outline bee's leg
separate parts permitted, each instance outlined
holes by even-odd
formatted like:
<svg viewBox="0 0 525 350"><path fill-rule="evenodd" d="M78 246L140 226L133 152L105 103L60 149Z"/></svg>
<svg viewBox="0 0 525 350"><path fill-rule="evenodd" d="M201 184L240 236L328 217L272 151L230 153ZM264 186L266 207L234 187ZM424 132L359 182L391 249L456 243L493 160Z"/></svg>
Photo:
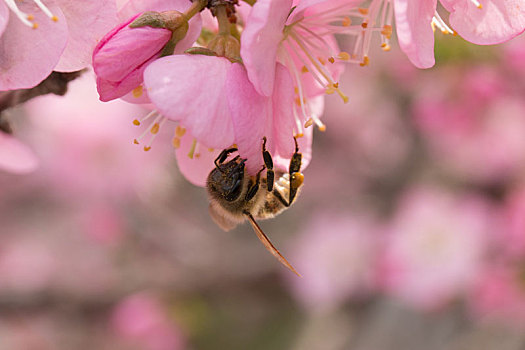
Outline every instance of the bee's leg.
<svg viewBox="0 0 525 350"><path fill-rule="evenodd" d="M271 155L266 149L266 141L267 141L266 137L263 137L263 142L262 149L264 164L267 170L267 189L270 193L273 190L274 180L273 161Z"/></svg>
<svg viewBox="0 0 525 350"><path fill-rule="evenodd" d="M294 136L295 146L295 151L290 161L289 170L289 196L287 201L277 189L273 189L272 193L285 207L289 207L293 202L297 194L298 189L302 184L304 179L304 175L300 172L302 155L299 151L297 141Z"/></svg>
<svg viewBox="0 0 525 350"><path fill-rule="evenodd" d="M252 199L255 195L257 192L259 188L261 172L267 167L263 166L257 173L255 178L255 182L250 185L245 196L245 200L248 201Z"/></svg>
<svg viewBox="0 0 525 350"><path fill-rule="evenodd" d="M302 155L299 151L297 140L294 136L295 146L295 151L290 161L289 170L289 174L290 178L289 183L289 194L288 203L291 205L293 202L299 188L303 183L304 179L304 175L300 171L301 165Z"/></svg>
<svg viewBox="0 0 525 350"><path fill-rule="evenodd" d="M219 169L220 171L219 164L221 164L227 159L228 155L238 150L236 149L238 148L233 147L232 148L226 149L223 150L218 156L215 160L214 163L218 170Z"/></svg>

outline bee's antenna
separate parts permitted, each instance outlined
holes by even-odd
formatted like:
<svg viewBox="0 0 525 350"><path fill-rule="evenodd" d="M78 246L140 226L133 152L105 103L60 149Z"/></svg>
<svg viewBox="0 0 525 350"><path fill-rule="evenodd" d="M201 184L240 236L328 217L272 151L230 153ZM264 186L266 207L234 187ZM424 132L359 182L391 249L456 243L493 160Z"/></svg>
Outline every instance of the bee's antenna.
<svg viewBox="0 0 525 350"><path fill-rule="evenodd" d="M299 277L302 277L293 267L281 254L273 245L266 235L264 233L250 213L245 211L244 214L247 218L254 230L257 236L266 249L280 262Z"/></svg>

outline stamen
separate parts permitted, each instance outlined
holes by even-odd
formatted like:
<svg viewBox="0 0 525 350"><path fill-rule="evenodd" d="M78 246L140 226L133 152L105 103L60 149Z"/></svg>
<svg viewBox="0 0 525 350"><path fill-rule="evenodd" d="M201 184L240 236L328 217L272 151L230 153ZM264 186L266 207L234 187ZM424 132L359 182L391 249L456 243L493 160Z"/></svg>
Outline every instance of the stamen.
<svg viewBox="0 0 525 350"><path fill-rule="evenodd" d="M483 7L481 3L479 1L475 0L470 0L478 9L482 9Z"/></svg>
<svg viewBox="0 0 525 350"><path fill-rule="evenodd" d="M39 26L35 23L31 22L34 18L34 16L26 13L20 10L16 4L14 0L4 0L7 5L9 8L18 18L23 24L34 29L35 29Z"/></svg>
<svg viewBox="0 0 525 350"><path fill-rule="evenodd" d="M58 17L54 15L53 14L41 1L42 0L33 0L40 9L53 21L56 22L58 21Z"/></svg>
<svg viewBox="0 0 525 350"><path fill-rule="evenodd" d="M174 137L172 140L172 146L176 149L180 148L181 143L181 139L177 137Z"/></svg>
<svg viewBox="0 0 525 350"><path fill-rule="evenodd" d="M451 34L455 35L456 32L451 29L440 16L436 11L432 20L432 24L438 28L440 29L443 34Z"/></svg>
<svg viewBox="0 0 525 350"><path fill-rule="evenodd" d="M16 4L15 0L4 0L4 1L12 12L16 15L19 20L25 25L31 28L36 29L38 28L38 23L34 22L34 15L26 13L20 10ZM49 8L44 5L41 0L32 0L40 9L43 13L53 21L56 22L58 21L58 17L53 14L49 9Z"/></svg>
<svg viewBox="0 0 525 350"><path fill-rule="evenodd" d="M140 85L138 86L132 90L132 96L136 98L138 98L142 96L143 94L143 87L144 86Z"/></svg>
<svg viewBox="0 0 525 350"><path fill-rule="evenodd" d="M318 61L311 55L308 49L302 41L293 31L290 34L290 36L297 44L302 50L315 68L316 68L318 73L328 82L328 84L332 85L345 102L345 104L348 100L348 97L344 95L340 89L334 85L334 82L328 71L321 65L319 65Z"/></svg>
<svg viewBox="0 0 525 350"><path fill-rule="evenodd" d="M186 132L186 129L182 127L179 125L178 124L175 130L175 134L178 138L182 138Z"/></svg>
<svg viewBox="0 0 525 350"><path fill-rule="evenodd" d="M188 157L191 159L195 158L194 157L195 150L197 146L197 140L198 139L194 138L192 144L192 145L188 154Z"/></svg>
<svg viewBox="0 0 525 350"><path fill-rule="evenodd" d="M144 122L153 116L156 116L160 113L156 110L153 110L140 120L136 119L133 120L133 124L137 126L139 126Z"/></svg>

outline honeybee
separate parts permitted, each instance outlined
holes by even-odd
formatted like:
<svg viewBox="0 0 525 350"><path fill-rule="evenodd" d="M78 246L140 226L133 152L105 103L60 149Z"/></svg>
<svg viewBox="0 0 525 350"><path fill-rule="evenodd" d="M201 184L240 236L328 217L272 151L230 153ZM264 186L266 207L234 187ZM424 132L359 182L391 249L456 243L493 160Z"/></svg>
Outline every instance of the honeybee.
<svg viewBox="0 0 525 350"><path fill-rule="evenodd" d="M305 177L300 172L302 155L299 151L297 141L295 137L295 151L290 161L288 173L273 170L273 161L270 153L266 148L267 137L263 137L262 152L264 164L261 170L254 176L249 175L245 170L245 160L238 155L226 162L229 155L237 151L235 147L223 150L214 161L215 167L207 177L207 190L210 200L209 211L210 215L216 224L225 231L229 231L245 220L249 221L257 236L267 250L285 266L296 274L301 276L273 245L254 219L265 219L274 217L290 206L298 196ZM261 173L266 169L266 176L262 178Z"/></svg>

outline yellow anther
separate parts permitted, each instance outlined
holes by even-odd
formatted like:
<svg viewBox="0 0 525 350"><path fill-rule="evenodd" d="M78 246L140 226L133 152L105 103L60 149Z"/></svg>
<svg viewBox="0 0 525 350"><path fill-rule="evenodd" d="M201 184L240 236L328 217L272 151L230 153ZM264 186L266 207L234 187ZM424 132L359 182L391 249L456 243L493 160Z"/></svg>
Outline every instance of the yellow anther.
<svg viewBox="0 0 525 350"><path fill-rule="evenodd" d="M294 87L294 91L296 95L297 93L298 95L299 91L298 87Z"/></svg>
<svg viewBox="0 0 525 350"><path fill-rule="evenodd" d="M381 33L383 35L387 38L390 39L392 34L393 30L391 25L384 25L382 30Z"/></svg>
<svg viewBox="0 0 525 350"><path fill-rule="evenodd" d="M352 22L350 18L347 16L343 18L342 22L342 26L346 27L350 26Z"/></svg>
<svg viewBox="0 0 525 350"><path fill-rule="evenodd" d="M186 129L184 128L179 125L178 124L175 130L175 135L179 138L181 138L186 133Z"/></svg>
<svg viewBox="0 0 525 350"><path fill-rule="evenodd" d="M368 23L366 22L364 22L361 24L362 28L366 28L365 29L368 27Z"/></svg>
<svg viewBox="0 0 525 350"><path fill-rule="evenodd" d="M136 138L135 140L134 138L133 143L138 145L139 143L139 142Z"/></svg>
<svg viewBox="0 0 525 350"><path fill-rule="evenodd" d="M138 119L134 119L133 122L134 125L136 126L140 126L141 124L139 120Z"/></svg>
<svg viewBox="0 0 525 350"><path fill-rule="evenodd" d="M327 64L326 63L326 62L323 58L319 57L318 56L318 61L323 65Z"/></svg>
<svg viewBox="0 0 525 350"><path fill-rule="evenodd" d="M330 57L329 56L328 61L333 64L335 61L334 57Z"/></svg>
<svg viewBox="0 0 525 350"><path fill-rule="evenodd" d="M58 20L58 17L54 15L54 16L51 17L51 20L55 22L59 21Z"/></svg>
<svg viewBox="0 0 525 350"><path fill-rule="evenodd" d="M325 93L329 95L334 93L335 91L336 90L332 87L334 86L328 85L325 90Z"/></svg>
<svg viewBox="0 0 525 350"><path fill-rule="evenodd" d="M391 49L390 45L389 45L385 43L384 42L381 46L383 51L390 51Z"/></svg>
<svg viewBox="0 0 525 350"><path fill-rule="evenodd" d="M159 123L156 123L151 127L150 132L153 134L157 134L160 128L160 127Z"/></svg>
<svg viewBox="0 0 525 350"><path fill-rule="evenodd" d="M214 152L214 148L208 148L209 153L210 152Z"/></svg>
<svg viewBox="0 0 525 350"><path fill-rule="evenodd" d="M32 29L37 29L39 25L37 25L39 24L35 22L34 24L33 22Z"/></svg>
<svg viewBox="0 0 525 350"><path fill-rule="evenodd" d="M28 19L26 20L33 21L34 20L34 16L30 14L28 14L26 18Z"/></svg>
<svg viewBox="0 0 525 350"><path fill-rule="evenodd" d="M142 85L140 85L138 86L132 90L132 96L136 98L137 98L141 97L143 93L143 89Z"/></svg>
<svg viewBox="0 0 525 350"><path fill-rule="evenodd" d="M367 15L369 11L368 10L367 8L360 8L358 9L359 13L361 13L363 15Z"/></svg>
<svg viewBox="0 0 525 350"><path fill-rule="evenodd" d="M338 82L336 82L331 85L336 89L340 88L339 87L339 86Z"/></svg>
<svg viewBox="0 0 525 350"><path fill-rule="evenodd" d="M338 59L345 61L351 60L350 59L350 54L346 52L342 51L337 55Z"/></svg>
<svg viewBox="0 0 525 350"><path fill-rule="evenodd" d="M324 125L319 125L318 127L319 131L324 132L326 131L326 125L322 124Z"/></svg>
<svg viewBox="0 0 525 350"><path fill-rule="evenodd" d="M194 158L198 158L196 159L200 158L201 154L200 153L196 153L194 156L196 157Z"/></svg>
<svg viewBox="0 0 525 350"><path fill-rule="evenodd" d="M455 31L453 31L452 34L454 36L458 36L458 33Z"/></svg>
<svg viewBox="0 0 525 350"><path fill-rule="evenodd" d="M314 122L312 118L310 118L305 122L304 127L307 128L313 125Z"/></svg>
<svg viewBox="0 0 525 350"><path fill-rule="evenodd" d="M179 148L181 144L181 140L177 137L174 137L172 140L172 144L175 149L178 149Z"/></svg>
<svg viewBox="0 0 525 350"><path fill-rule="evenodd" d="M307 73L308 72L308 68L305 66L303 66L301 70L302 73Z"/></svg>
<svg viewBox="0 0 525 350"><path fill-rule="evenodd" d="M144 146L144 151L146 151L146 152L150 150L151 148L151 146Z"/></svg>
<svg viewBox="0 0 525 350"><path fill-rule="evenodd" d="M481 3L477 6L478 9L482 9L483 7Z"/></svg>
<svg viewBox="0 0 525 350"><path fill-rule="evenodd" d="M300 138L304 137L304 134L302 133L297 134L295 136L296 138Z"/></svg>
<svg viewBox="0 0 525 350"><path fill-rule="evenodd" d="M370 60L368 56L364 56L363 59L363 60L360 64L361 67L368 66L370 62Z"/></svg>

